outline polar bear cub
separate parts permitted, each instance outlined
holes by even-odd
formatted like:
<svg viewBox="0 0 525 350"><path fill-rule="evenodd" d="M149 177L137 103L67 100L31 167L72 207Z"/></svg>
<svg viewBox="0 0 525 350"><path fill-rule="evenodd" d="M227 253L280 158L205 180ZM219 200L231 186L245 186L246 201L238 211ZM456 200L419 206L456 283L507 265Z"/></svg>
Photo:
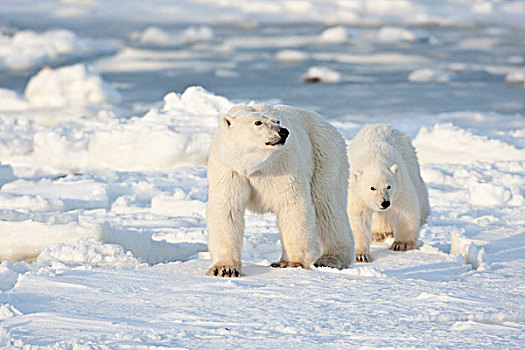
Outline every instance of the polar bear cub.
<svg viewBox="0 0 525 350"><path fill-rule="evenodd" d="M366 126L357 133L349 149L350 172L348 206L349 221L355 237L356 261L367 262L373 261L370 255L370 242L372 238L377 241L383 240L390 235L394 235L394 242L390 248L397 251L402 251L415 248L421 226L425 223L430 211L427 189L421 177L419 165L416 154L409 137L405 134L387 125L376 124Z"/></svg>
<svg viewBox="0 0 525 350"><path fill-rule="evenodd" d="M252 106L237 106L221 117L210 151L207 176L209 185L209 196L206 209L206 217L208 228L208 245L213 263L206 274L231 277L241 275L241 251L243 244L245 208L257 213L272 212L276 214L282 246L282 256L279 262L273 263L272 267L297 267L310 268L311 264L345 269L355 259L353 240L346 210L349 172L345 141L333 126L326 122L316 113L284 105L271 106L260 104ZM322 248L322 255L319 248L319 242Z"/></svg>

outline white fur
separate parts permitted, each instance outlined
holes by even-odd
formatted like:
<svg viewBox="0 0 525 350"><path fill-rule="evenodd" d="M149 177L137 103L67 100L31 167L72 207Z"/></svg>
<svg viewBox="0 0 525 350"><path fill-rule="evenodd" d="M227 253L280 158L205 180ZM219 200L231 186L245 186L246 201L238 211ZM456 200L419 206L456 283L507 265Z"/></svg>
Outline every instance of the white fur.
<svg viewBox="0 0 525 350"><path fill-rule="evenodd" d="M425 223L430 212L427 189L421 177L419 165L415 151L408 136L401 132L386 125L375 124L366 126L358 132L349 149L350 173L350 180L348 206L348 213L355 240L356 257L358 261L371 261L370 250L370 242L373 234L377 237L384 237L390 233L394 234L394 242L391 248L395 250L405 250L415 248L421 226ZM390 205L387 209L383 210L381 203L388 200Z"/></svg>
<svg viewBox="0 0 525 350"><path fill-rule="evenodd" d="M257 213L272 212L276 214L282 245L281 261L274 265L279 267L296 266L310 268L311 264L341 268L348 266L354 259L353 241L346 211L348 179L348 164L345 142L336 129L313 112L282 105L272 106L260 104L252 106L236 106L223 116L211 147L208 165L209 199L207 205L208 244L212 259L212 265L207 273L223 276L234 276L240 274L244 229L244 214L246 208ZM265 144L280 139L277 133L282 126L289 130L289 136L284 145L273 146ZM256 126L255 121L262 121L262 125ZM319 248L319 242L322 247L322 257Z"/></svg>

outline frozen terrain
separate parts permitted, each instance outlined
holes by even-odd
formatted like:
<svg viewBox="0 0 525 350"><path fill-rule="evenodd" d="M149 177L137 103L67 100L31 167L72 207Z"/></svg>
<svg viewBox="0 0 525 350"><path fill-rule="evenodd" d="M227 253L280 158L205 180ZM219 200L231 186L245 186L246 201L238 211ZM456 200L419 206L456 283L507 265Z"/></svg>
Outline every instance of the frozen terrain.
<svg viewBox="0 0 525 350"><path fill-rule="evenodd" d="M329 348L523 348L525 333L525 23L525 1L327 0L276 1L240 0L127 1L67 0L8 0L0 2L0 305L0 348L14 349ZM207 199L206 164L209 146L219 117L235 103L284 103L317 110L336 126L349 142L365 123L386 122L408 133L416 146L433 213L422 230L418 249L407 252L390 252L389 242L372 244L373 263L352 265L349 269L273 269L268 265L280 257L280 240L273 216L248 214L243 256L245 277L229 279L204 276L210 262L206 242L205 204Z"/></svg>

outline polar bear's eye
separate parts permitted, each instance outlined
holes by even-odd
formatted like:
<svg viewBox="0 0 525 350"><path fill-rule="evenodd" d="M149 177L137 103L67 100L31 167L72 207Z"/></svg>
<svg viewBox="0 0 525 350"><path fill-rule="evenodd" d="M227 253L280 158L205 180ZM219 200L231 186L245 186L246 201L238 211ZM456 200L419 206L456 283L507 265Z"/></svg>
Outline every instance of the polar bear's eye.
<svg viewBox="0 0 525 350"><path fill-rule="evenodd" d="M262 121L255 121L254 125L255 124L257 126L258 126L262 125Z"/></svg>
<svg viewBox="0 0 525 350"><path fill-rule="evenodd" d="M377 189L374 187L370 187L370 190L374 191Z"/></svg>
<svg viewBox="0 0 525 350"><path fill-rule="evenodd" d="M275 121L276 124L280 124L280 121L278 120Z"/></svg>
<svg viewBox="0 0 525 350"><path fill-rule="evenodd" d="M391 186L389 185L388 184L387 189L391 189Z"/></svg>

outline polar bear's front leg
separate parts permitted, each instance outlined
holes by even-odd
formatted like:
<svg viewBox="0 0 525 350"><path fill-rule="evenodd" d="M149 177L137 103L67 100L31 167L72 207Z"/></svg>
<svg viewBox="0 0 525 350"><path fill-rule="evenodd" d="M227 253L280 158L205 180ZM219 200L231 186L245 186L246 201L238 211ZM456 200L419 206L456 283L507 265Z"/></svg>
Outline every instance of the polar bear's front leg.
<svg viewBox="0 0 525 350"><path fill-rule="evenodd" d="M212 264L206 274L225 277L237 277L242 275L241 268L241 255L243 243L244 227L245 223L244 219L245 209L251 193L251 189L246 179L235 173L231 173L227 176L225 176L217 182L209 181L210 190L208 202L206 208L206 217L208 229L208 246L212 260ZM218 182L221 186L216 186Z"/></svg>
<svg viewBox="0 0 525 350"><path fill-rule="evenodd" d="M355 246L356 262L372 262L373 260L370 254L371 230L371 225L372 211L363 205L356 203L349 203L348 211L349 217L350 225L354 234Z"/></svg>
<svg viewBox="0 0 525 350"><path fill-rule="evenodd" d="M283 251L282 256L280 261L272 264L272 267L302 267L308 270L320 254L320 250L315 237L315 211L313 206L306 198L294 201L288 201L282 204L281 208L277 213L277 223L279 228Z"/></svg>

